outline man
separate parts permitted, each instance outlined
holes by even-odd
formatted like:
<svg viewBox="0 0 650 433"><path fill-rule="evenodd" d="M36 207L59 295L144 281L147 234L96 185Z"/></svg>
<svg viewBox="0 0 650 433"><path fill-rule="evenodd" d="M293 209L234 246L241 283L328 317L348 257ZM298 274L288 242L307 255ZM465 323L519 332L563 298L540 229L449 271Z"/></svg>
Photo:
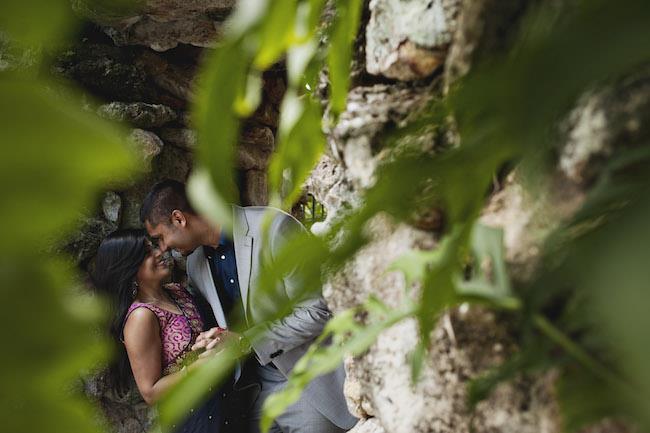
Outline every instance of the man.
<svg viewBox="0 0 650 433"><path fill-rule="evenodd" d="M259 325L268 309L268 298L256 284L263 261L271 259L280 251L284 242L295 232L305 229L295 218L277 209L265 207L245 207L233 206L233 232L231 238L216 225L196 213L188 202L183 183L167 179L155 185L144 200L141 211L141 218L150 236L156 239L161 250L174 249L187 257L187 270L190 287L198 289L210 305L220 328L227 328L234 316L250 326ZM242 334L214 329L200 336L198 345L210 348L218 342L206 343L209 338L223 339L234 338L243 346L252 345L251 349L254 356L245 366L241 381L253 379L262 387L249 418L251 431L257 431L263 402L269 395L285 386L289 372L321 332L331 314L319 292L308 299L296 299L304 287L293 272L283 278L278 290L273 293L273 303L280 305L300 300L289 315L280 320L269 323L262 338L251 343ZM300 399L275 421L271 431L287 433L292 432L335 433L349 430L358 421L348 412L343 393L344 372L341 365L336 371L316 378L308 385ZM263 227L265 216L270 211L272 218L268 229L267 250L263 249Z"/></svg>

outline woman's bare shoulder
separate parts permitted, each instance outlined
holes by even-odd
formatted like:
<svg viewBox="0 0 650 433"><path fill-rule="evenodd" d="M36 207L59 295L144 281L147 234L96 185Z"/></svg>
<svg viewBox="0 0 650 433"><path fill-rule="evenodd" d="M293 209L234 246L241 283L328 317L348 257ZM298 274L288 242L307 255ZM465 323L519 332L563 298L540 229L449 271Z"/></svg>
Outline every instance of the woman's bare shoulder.
<svg viewBox="0 0 650 433"><path fill-rule="evenodd" d="M149 338L153 335L158 335L159 331L159 324L158 319L154 311L144 306L138 306L132 310L125 321L124 332L125 343L129 343L129 340L135 341Z"/></svg>

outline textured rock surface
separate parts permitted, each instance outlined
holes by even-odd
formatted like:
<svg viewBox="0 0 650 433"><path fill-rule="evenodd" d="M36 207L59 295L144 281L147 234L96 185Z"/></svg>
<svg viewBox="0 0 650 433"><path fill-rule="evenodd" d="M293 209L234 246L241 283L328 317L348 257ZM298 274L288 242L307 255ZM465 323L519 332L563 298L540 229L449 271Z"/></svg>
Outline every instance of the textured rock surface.
<svg viewBox="0 0 650 433"><path fill-rule="evenodd" d="M163 51L176 47L179 43L201 46L210 46L214 44L220 33L221 24L234 5L236 0L197 0L189 1L167 0L147 0L139 4L137 10L119 13L113 12L109 13L84 0L74 0L73 4L78 13L100 25L107 34L112 38L116 45L145 45L157 51Z"/></svg>
<svg viewBox="0 0 650 433"><path fill-rule="evenodd" d="M268 186L267 175L266 171L253 169L246 171L245 180L246 186L242 192L241 201L243 205L254 205L268 203Z"/></svg>
<svg viewBox="0 0 650 433"><path fill-rule="evenodd" d="M198 53L188 47L182 47L183 49L175 50L181 57L189 57L189 59L183 59L182 63L175 63L153 52L145 50L141 52L135 61L138 66L146 72L155 85L182 101L186 101L191 99L191 81L195 74L196 64L199 60L200 52Z"/></svg>
<svg viewBox="0 0 650 433"><path fill-rule="evenodd" d="M418 385L411 385L409 355L417 341L417 329L413 321L406 321L385 331L367 353L346 362L348 377L345 389L349 407L361 420L354 430L364 432L560 432L560 418L553 391L555 372L521 377L500 386L470 414L466 405L468 381L508 358L516 348L507 320L481 308L462 306L445 314L431 334L432 348ZM350 91L346 111L328 134L330 153L323 157L306 184L307 190L326 206L328 219L311 230L317 232L359 205L364 191L373 184L376 168L392 154L377 137L398 125L402 125L423 107L431 97L443 91L434 81L427 87L398 84L366 85L362 82ZM563 175L541 186L542 197L530 197L515 173L509 176L489 199L481 217L482 223L503 228L507 261L514 280L525 280L534 270L542 241L554 226L572 214L584 198L584 191ZM434 232L403 224L394 225L388 218L375 217L367 229L372 235L372 242L362 249L348 265L325 284L324 293L330 306L337 312L357 305L373 293L391 306L399 305L406 293L404 279L399 273L385 273L391 262L410 249L431 250L437 244ZM443 43L445 49L451 44L451 57L445 58L444 79L447 85L466 73L483 58L501 52L513 30L512 24L525 7L522 2L484 0L464 3L459 22L451 21ZM369 72L377 71L376 48L370 38L376 38L379 8L388 8L389 2L371 1L371 18L366 35L366 66ZM436 153L437 147L451 140L425 131L419 141L411 140L421 150ZM391 2L392 7L412 8L421 11L431 1ZM394 32L400 43L409 40L389 24L380 31ZM630 106L642 106L644 99L638 96ZM387 48L391 38L385 37L381 41ZM409 18L407 12L393 22ZM570 131L580 122L570 121ZM412 30L418 29L418 23L411 21Z"/></svg>
<svg viewBox="0 0 650 433"><path fill-rule="evenodd" d="M489 399L479 404L473 416L468 416L466 405L468 380L503 362L515 348L506 322L502 322L494 313L478 308L464 307L445 315L432 334L432 349L420 380L415 386L411 384L409 355L417 343L417 328L414 320L408 320L385 330L367 353L347 362L348 382L345 389L349 405L355 413L365 419L375 419L374 423L367 426L362 431L403 433L421 431L452 432L489 431L526 432L558 432L557 409L554 405L552 395L552 377L522 377L511 383L502 385ZM390 306L399 306L407 293L403 276L395 272L385 273L388 266L401 255L413 248L427 250L435 248L436 243L432 233L418 230L403 224L396 226L386 217L375 217L369 226L373 241L359 252L353 261L329 282L324 293L329 304L337 311L360 303L372 293Z"/></svg>
<svg viewBox="0 0 650 433"><path fill-rule="evenodd" d="M560 154L560 169L569 179L581 185L588 184L597 175L602 163L615 153L617 147L639 145L650 136L650 68L646 67L614 84L585 95L570 114L564 125L564 131L567 137L567 141Z"/></svg>
<svg viewBox="0 0 650 433"><path fill-rule="evenodd" d="M131 53L103 43L82 43L69 49L59 56L54 67L56 72L78 82L96 95L107 100L116 100L128 102L137 101L157 102L158 98L148 82L146 72L140 67L134 64L134 58Z"/></svg>
<svg viewBox="0 0 650 433"><path fill-rule="evenodd" d="M471 67L477 65L483 60L502 53L507 47L511 36L518 30L517 25L518 20L525 11L530 1L514 0L477 0L464 2L458 20L453 40L445 66L445 86L447 87L457 79L465 75Z"/></svg>
<svg viewBox="0 0 650 433"><path fill-rule="evenodd" d="M369 73L405 81L424 78L430 75L444 63L446 51L452 39L456 26L456 19L461 0L439 0L421 1L399 0L372 0L369 5L371 16L366 29L366 68Z"/></svg>
<svg viewBox="0 0 650 433"><path fill-rule="evenodd" d="M164 141L182 149L191 150L196 147L197 137L195 131L185 128L164 128L160 130L160 136Z"/></svg>
<svg viewBox="0 0 650 433"><path fill-rule="evenodd" d="M114 431L125 433L136 433L150 431L154 425L154 414L134 389L132 391L123 396L117 395L112 389L104 373L100 372L84 380L83 385L85 393L100 406L105 419L100 422L102 424L109 424L105 427Z"/></svg>
<svg viewBox="0 0 650 433"><path fill-rule="evenodd" d="M177 112L166 106L158 104L150 104L139 102L128 103L116 102L101 105L98 110L98 114L102 117L117 121L127 122L139 128L149 128L160 127L177 119Z"/></svg>
<svg viewBox="0 0 650 433"><path fill-rule="evenodd" d="M128 140L129 142L140 157L143 163L143 167L144 171L148 171L152 168L150 166L153 159L163 151L164 144L160 138L153 132L140 129L133 129L129 135Z"/></svg>
<svg viewBox="0 0 650 433"><path fill-rule="evenodd" d="M381 152L383 143L379 142L379 134L387 123L402 127L409 118L422 109L431 98L431 89L427 86L413 87L405 85L375 85L368 87L358 87L351 90L345 112L341 114L339 121L328 137L333 154L343 161L347 169L347 175L354 184L357 189L366 189L374 183L374 173L377 165L385 155ZM430 140L429 145L433 146L433 140Z"/></svg>
<svg viewBox="0 0 650 433"><path fill-rule="evenodd" d="M102 211L105 219L110 222L117 224L119 224L120 218L121 217L122 203L121 197L117 194L113 192L109 191L104 196L102 203Z"/></svg>
<svg viewBox="0 0 650 433"><path fill-rule="evenodd" d="M117 224L100 218L92 217L84 217L78 223L79 230L67 238L63 250L69 254L76 262L84 266L93 258L100 243L106 236L117 228Z"/></svg>
<svg viewBox="0 0 650 433"><path fill-rule="evenodd" d="M349 431L349 433L384 433L385 431L377 419L373 418L368 419L364 419L359 422L354 428Z"/></svg>

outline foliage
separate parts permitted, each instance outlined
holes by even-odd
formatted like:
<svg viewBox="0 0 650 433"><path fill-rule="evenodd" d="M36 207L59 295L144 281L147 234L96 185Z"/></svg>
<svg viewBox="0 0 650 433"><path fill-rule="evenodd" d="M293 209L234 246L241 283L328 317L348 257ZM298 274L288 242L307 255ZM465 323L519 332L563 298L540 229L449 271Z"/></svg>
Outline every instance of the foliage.
<svg viewBox="0 0 650 433"><path fill-rule="evenodd" d="M509 312L520 325L519 354L470 386L471 403L486 397L495 384L520 372L553 366L562 373L558 388L567 430L575 430L584 423L610 414L627 414L650 429L650 353L645 342L647 294L648 203L647 152L625 149L620 158L612 160L582 211L550 237L539 274L526 287L513 287L507 276L500 232L475 224L494 176L504 165L532 166L530 160L553 153L548 131L590 85L624 74L648 59L650 4L643 0L579 2L564 14L543 6L531 11L513 48L505 55L478 66L441 101L437 101L411 124L390 134L389 141L431 124L443 128L446 116L454 116L462 145L438 154L397 154L378 170L376 184L365 193L363 204L338 221L320 238L298 233L259 279L269 305L268 320L276 320L294 306L273 304L273 291L286 272L301 272L305 285L299 299L317 293L320 280L336 272L367 243L365 224L381 211L407 223L414 210L435 206L445 211L446 229L436 251L412 251L393 264L412 283L421 282L421 297L392 311L375 299L335 317L325 330L335 344L313 347L295 369L286 390L267 401L264 428L295 399L313 376L333 370L345 355L364 353L382 330L408 317L418 319L421 337L413 356L413 376L416 380L430 343L429 335L442 311L461 302L478 302ZM124 176L134 166L116 128L82 112L67 91L36 76L4 74L0 75L0 117L3 193L1 208L11 221L22 221L3 236L0 271L8 305L1 325L12 330L9 343L14 350L1 364L6 428L18 432L49 430L92 431L91 414L75 395L60 393L79 370L106 355L103 346L87 329L98 320L100 307L64 289L75 284L67 265L44 251L41 243L62 238L101 186ZM259 100L262 72L286 56L290 84L283 102L277 147L269 172L274 204L287 209L298 197L302 183L324 148L322 104L313 92L320 69L328 69L330 122L345 108L353 49L363 1L332 1L334 15L321 25L325 0L242 0L228 23L228 31L201 70L193 114L199 140L198 167L190 182L190 193L199 209L229 228L228 204L237 196L231 174L241 120L253 112ZM66 38L73 22L63 1L19 2L12 0L0 4L0 27L21 44L50 44ZM161 423L167 427L234 364L236 354L226 351L193 374L161 402ZM49 326L14 326L33 315ZM17 296L8 288L37 289L39 296ZM251 338L263 338L262 326L252 330Z"/></svg>
<svg viewBox="0 0 650 433"><path fill-rule="evenodd" d="M391 309L378 299L371 297L363 304L340 313L328 322L322 334L294 367L291 375L292 379L284 390L269 397L265 404L265 410L261 424L262 431L268 431L274 419L283 413L287 406L296 402L304 388L316 377L334 370L342 363L345 356L354 356L362 354L376 339L381 331L412 315L414 311L413 306L408 305L398 309ZM364 323L360 324L358 319L360 315L365 316ZM333 337L331 342L324 346L324 342Z"/></svg>
<svg viewBox="0 0 650 433"><path fill-rule="evenodd" d="M53 245L67 235L80 215L93 203L100 188L125 176L136 164L125 146L119 129L81 110L78 95L60 84L49 82L33 73L0 72L0 180L3 190L0 206L9 223L0 240L0 277L5 309L0 324L7 331L6 351L0 362L1 397L3 402L0 412L6 430L18 433L38 431L63 432L91 432L97 429L95 410L70 384L84 371L108 356L108 346L92 330L104 318L102 307L97 299L91 299L80 290L78 277L68 260L53 252ZM0 24L10 42L46 47L63 40L70 30L71 17L67 1L47 1L26 2L9 1L0 3ZM42 65L34 54L35 70Z"/></svg>

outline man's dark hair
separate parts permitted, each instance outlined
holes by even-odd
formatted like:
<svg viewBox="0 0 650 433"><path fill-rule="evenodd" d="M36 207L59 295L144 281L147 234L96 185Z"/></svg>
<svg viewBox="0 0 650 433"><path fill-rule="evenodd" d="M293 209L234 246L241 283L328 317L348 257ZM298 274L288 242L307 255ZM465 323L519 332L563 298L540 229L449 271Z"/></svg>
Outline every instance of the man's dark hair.
<svg viewBox="0 0 650 433"><path fill-rule="evenodd" d="M142 203L140 214L141 223L148 221L151 225L156 226L161 223L169 224L171 214L174 210L178 210L193 214L197 214L189 203L185 190L185 185L179 181L168 179L155 184Z"/></svg>

